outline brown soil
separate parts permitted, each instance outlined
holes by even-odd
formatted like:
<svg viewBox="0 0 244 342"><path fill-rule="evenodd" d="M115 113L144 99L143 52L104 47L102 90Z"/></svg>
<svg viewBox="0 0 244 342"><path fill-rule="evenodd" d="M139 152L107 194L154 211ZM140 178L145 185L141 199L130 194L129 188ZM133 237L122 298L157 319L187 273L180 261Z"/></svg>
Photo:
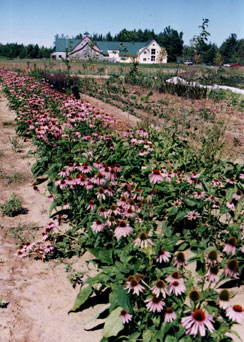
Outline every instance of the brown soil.
<svg viewBox="0 0 244 342"><path fill-rule="evenodd" d="M50 220L48 214L50 203L47 199L46 186L45 182L39 185L40 193L35 193L32 187L34 181L30 170L35 160L32 154L27 154L32 148L30 141L24 141L19 138L20 147L13 143L16 136L14 129L15 112L8 110L7 101L1 94L0 99L0 158L1 162L0 177L1 204L10 199L12 193L16 193L21 200L23 207L27 209L28 213L14 217L1 216L0 235L0 297L8 304L6 308L0 308L0 342L69 342L100 341L102 335L101 330L93 330L101 321L92 322L84 327L92 331L85 330L82 322L86 321L104 305L100 304L81 312L68 314L71 307L79 290L78 286L74 289L68 281L64 263L58 263L54 261L45 262L31 258L19 259L14 256L20 239L16 237L17 232L20 236L31 239L31 235L41 235L42 229ZM120 129L126 128L128 121L128 114L98 100L83 95L83 100L88 100L95 106L103 108L106 113L113 114L115 120L115 128ZM72 260L75 264L75 269L82 271L87 270L85 261L89 259L90 255L86 254L81 258ZM244 303L244 294L243 289L237 289L237 296L232 303ZM244 324L234 327L240 336L244 336ZM130 124L136 125L138 120L130 115ZM14 144L16 149L12 150ZM38 231L34 227L39 227ZM235 336L235 341L239 340Z"/></svg>

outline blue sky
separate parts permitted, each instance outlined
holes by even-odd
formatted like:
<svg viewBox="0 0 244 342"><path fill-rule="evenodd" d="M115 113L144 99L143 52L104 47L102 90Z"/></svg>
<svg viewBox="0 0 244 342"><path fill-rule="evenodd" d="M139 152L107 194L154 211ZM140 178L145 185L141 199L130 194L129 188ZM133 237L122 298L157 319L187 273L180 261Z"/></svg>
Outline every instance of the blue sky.
<svg viewBox="0 0 244 342"><path fill-rule="evenodd" d="M0 0L0 43L14 42L26 44L34 43L48 47L53 46L54 37L57 33L72 36L85 32L106 34L110 31L113 36L124 28L131 29L154 29L155 33L162 32L166 26L170 26L178 31L184 33L183 38L185 44L189 44L189 40L200 32L198 27L202 22L202 18L209 18L208 30L211 34L208 40L219 45L232 33L236 33L238 39L244 38L244 0L121 0L26 0Z"/></svg>

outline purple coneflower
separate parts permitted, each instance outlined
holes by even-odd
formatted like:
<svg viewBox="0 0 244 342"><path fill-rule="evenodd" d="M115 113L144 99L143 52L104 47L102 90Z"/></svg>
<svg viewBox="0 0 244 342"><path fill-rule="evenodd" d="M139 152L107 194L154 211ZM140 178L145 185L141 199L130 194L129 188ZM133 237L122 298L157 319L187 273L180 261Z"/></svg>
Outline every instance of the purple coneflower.
<svg viewBox="0 0 244 342"><path fill-rule="evenodd" d="M153 243L152 240L148 238L148 237L147 233L143 232L141 232L138 237L138 238L134 240L133 245L136 246L140 246L142 248L147 248L150 244L152 247Z"/></svg>
<svg viewBox="0 0 244 342"><path fill-rule="evenodd" d="M226 277L232 277L236 279L238 278L238 272L239 264L237 260L235 259L230 259L227 263L227 264L224 269L224 273Z"/></svg>
<svg viewBox="0 0 244 342"><path fill-rule="evenodd" d="M198 212L194 211L191 211L187 213L188 214L184 216L190 221L196 220L196 219L200 217L200 214Z"/></svg>
<svg viewBox="0 0 244 342"><path fill-rule="evenodd" d="M106 219L108 216L109 215L107 210L105 209L107 208L101 207L99 209L99 214L100 216L104 216Z"/></svg>
<svg viewBox="0 0 244 342"><path fill-rule="evenodd" d="M185 258L185 254L183 252L180 252L176 253L176 254L174 258L175 259L174 266L178 267L176 268L185 267L187 264L187 262Z"/></svg>
<svg viewBox="0 0 244 342"><path fill-rule="evenodd" d="M224 186L223 183L219 180L218 179L214 179L212 182L214 186L221 188L225 187Z"/></svg>
<svg viewBox="0 0 244 342"><path fill-rule="evenodd" d="M219 272L219 268L216 264L216 266L210 266L209 270L208 271L205 276L207 280L207 281L211 282L216 283L219 281L219 276L216 274Z"/></svg>
<svg viewBox="0 0 244 342"><path fill-rule="evenodd" d="M159 170L158 169L154 169L150 175L150 182L153 184L160 183L163 179L163 178Z"/></svg>
<svg viewBox="0 0 244 342"><path fill-rule="evenodd" d="M170 284L171 284L175 281L178 281L183 283L183 280L180 275L177 271L176 271L171 274L172 275L167 276L166 281Z"/></svg>
<svg viewBox="0 0 244 342"><path fill-rule="evenodd" d="M205 197L206 193L202 191L197 191L193 193L193 197L197 199L200 199Z"/></svg>
<svg viewBox="0 0 244 342"><path fill-rule="evenodd" d="M128 290L128 292L133 291L133 294L137 294L135 295L139 296L141 291L142 293L145 288L141 285L140 286L139 279L135 279L133 276L129 276L127 281L126 283L126 287L124 288Z"/></svg>
<svg viewBox="0 0 244 342"><path fill-rule="evenodd" d="M210 250L207 255L207 264L211 266L213 266L217 265L218 261L218 252L215 250Z"/></svg>
<svg viewBox="0 0 244 342"><path fill-rule="evenodd" d="M236 193L233 195L233 199L237 200L235 201L240 201L241 200L243 195L242 196L242 192L239 188Z"/></svg>
<svg viewBox="0 0 244 342"><path fill-rule="evenodd" d="M230 318L231 320L239 323L243 320L244 316L244 311L241 305L235 305L228 307L226 310L226 316Z"/></svg>
<svg viewBox="0 0 244 342"><path fill-rule="evenodd" d="M114 232L114 236L118 239L121 237L127 237L132 231L133 230L132 227L129 226L125 220L120 220L118 225Z"/></svg>
<svg viewBox="0 0 244 342"><path fill-rule="evenodd" d="M105 226L101 220L99 219L98 219L91 225L91 229L96 232L99 233L97 232L102 232L104 230Z"/></svg>
<svg viewBox="0 0 244 342"><path fill-rule="evenodd" d="M106 198L105 191L103 187L100 187L98 190L97 194L96 192L97 198L98 199L100 199L105 200Z"/></svg>
<svg viewBox="0 0 244 342"><path fill-rule="evenodd" d="M153 298L145 300L146 305L147 309L151 312L160 312L162 311L164 306L165 306L165 302L160 298L157 298L155 295Z"/></svg>
<svg viewBox="0 0 244 342"><path fill-rule="evenodd" d="M227 208L233 211L235 210L235 204L231 201L229 202L227 202L226 205Z"/></svg>
<svg viewBox="0 0 244 342"><path fill-rule="evenodd" d="M169 323L173 322L177 318L175 313L171 307L167 307L165 310L165 312L164 321Z"/></svg>
<svg viewBox="0 0 244 342"><path fill-rule="evenodd" d="M197 309L193 312L192 312L190 316L185 317L181 319L181 323L182 325L186 330L186 334L196 336L199 332L202 337L206 335L206 327L210 332L214 332L213 321L212 316L209 314L200 309Z"/></svg>
<svg viewBox="0 0 244 342"><path fill-rule="evenodd" d="M91 201L90 199L89 204L87 208L87 210L93 210L94 209L96 205L92 199Z"/></svg>
<svg viewBox="0 0 244 342"><path fill-rule="evenodd" d="M166 285L164 281L160 279L161 280L157 280L151 290L153 295L154 294L157 297L161 296L159 295L161 294L163 298L166 298L167 292Z"/></svg>
<svg viewBox="0 0 244 342"><path fill-rule="evenodd" d="M218 298L217 303L220 308L225 309L229 307L230 293L227 289L225 289L221 291L220 290Z"/></svg>
<svg viewBox="0 0 244 342"><path fill-rule="evenodd" d="M124 310L121 310L120 314L120 318L123 324L129 323L132 319L133 316Z"/></svg>
<svg viewBox="0 0 244 342"><path fill-rule="evenodd" d="M232 236L233 237L230 237L224 247L223 251L227 253L228 254L232 254L232 256L234 256L236 252L236 247L238 240L237 242L237 238Z"/></svg>
<svg viewBox="0 0 244 342"><path fill-rule="evenodd" d="M175 280L175 281L170 284L169 288L169 292L170 294L172 293L177 296L180 295L185 292L186 288L183 282Z"/></svg>
<svg viewBox="0 0 244 342"><path fill-rule="evenodd" d="M156 258L156 261L160 263L165 262L165 263L168 262L171 257L171 254L168 252L162 249L160 249Z"/></svg>

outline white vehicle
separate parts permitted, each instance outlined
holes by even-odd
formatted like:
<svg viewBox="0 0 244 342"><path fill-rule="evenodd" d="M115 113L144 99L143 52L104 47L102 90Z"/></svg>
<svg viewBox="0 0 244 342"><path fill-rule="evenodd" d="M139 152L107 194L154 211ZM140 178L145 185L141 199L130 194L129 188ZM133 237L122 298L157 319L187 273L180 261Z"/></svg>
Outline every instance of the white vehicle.
<svg viewBox="0 0 244 342"><path fill-rule="evenodd" d="M191 61L185 61L184 64L187 65L193 65L193 62Z"/></svg>

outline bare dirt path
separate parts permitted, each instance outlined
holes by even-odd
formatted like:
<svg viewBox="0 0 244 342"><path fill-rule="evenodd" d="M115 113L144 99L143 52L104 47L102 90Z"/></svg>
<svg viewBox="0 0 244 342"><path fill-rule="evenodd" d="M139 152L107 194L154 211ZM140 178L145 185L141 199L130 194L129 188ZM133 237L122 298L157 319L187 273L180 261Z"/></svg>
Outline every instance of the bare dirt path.
<svg viewBox="0 0 244 342"><path fill-rule="evenodd" d="M0 204L10 199L11 194L15 193L21 201L23 207L27 209L29 213L11 218L0 214L0 298L9 303L7 308L0 308L0 342L83 342L88 341L96 342L101 340L101 330L95 331L86 331L81 323L87 320L94 312L93 308L81 312L68 315L68 311L72 306L79 289L73 289L67 278L64 265L53 261L49 262L38 261L31 258L20 259L14 256L17 248L16 243L19 239L13 238L14 233L23 234L29 233L40 234L34 227L43 227L50 221L48 214L50 203L45 195L45 182L40 187L40 193L36 194L32 189L33 179L30 170L35 158L27 152L32 148L30 142L25 142L16 137L14 126L15 112L8 110L7 101L0 93L0 189L1 193ZM79 262L79 271L85 270L86 255ZM85 328L92 328L96 323L91 323ZM14 152L13 146L17 147Z"/></svg>

